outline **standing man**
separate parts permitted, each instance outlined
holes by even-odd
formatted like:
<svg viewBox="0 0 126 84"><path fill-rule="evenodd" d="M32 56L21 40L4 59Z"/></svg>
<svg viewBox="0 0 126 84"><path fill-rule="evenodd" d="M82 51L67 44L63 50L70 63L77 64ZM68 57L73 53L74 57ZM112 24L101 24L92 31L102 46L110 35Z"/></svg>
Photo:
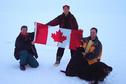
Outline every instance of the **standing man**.
<svg viewBox="0 0 126 84"><path fill-rule="evenodd" d="M77 30L78 28L78 24L75 18L70 12L69 9L70 11L70 6L66 5L64 5L63 8L63 13L57 17L53 20L46 24L50 26L55 26L59 25L60 28L69 29L73 30L73 29ZM57 51L56 58L56 62L55 63L56 65L60 64L60 61L64 53L64 50L66 49L59 47ZM71 56L72 57L74 55L75 51L71 49L70 48Z"/></svg>
<svg viewBox="0 0 126 84"><path fill-rule="evenodd" d="M28 63L31 67L36 68L40 65L39 64L36 59L38 58L37 52L35 47L33 43L32 43L34 35L34 33L28 33L27 30L28 30L27 25L26 27L25 25L21 27L21 31L17 38L16 39L15 44L15 48L14 55L16 59L16 60L20 60L20 68L21 70L25 70L27 68L25 67Z"/></svg>

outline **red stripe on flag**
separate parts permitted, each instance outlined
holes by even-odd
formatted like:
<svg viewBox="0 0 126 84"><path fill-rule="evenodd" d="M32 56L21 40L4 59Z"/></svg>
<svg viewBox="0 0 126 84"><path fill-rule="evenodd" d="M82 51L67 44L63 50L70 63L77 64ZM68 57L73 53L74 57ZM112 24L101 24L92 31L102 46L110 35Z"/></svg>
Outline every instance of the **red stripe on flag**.
<svg viewBox="0 0 126 84"><path fill-rule="evenodd" d="M70 49L72 49L76 50L77 47L80 47L81 43L82 36L83 32L82 30L73 30L71 31L70 44Z"/></svg>
<svg viewBox="0 0 126 84"><path fill-rule="evenodd" d="M47 40L48 32L48 26L40 23L36 23L36 30L35 43L46 44Z"/></svg>

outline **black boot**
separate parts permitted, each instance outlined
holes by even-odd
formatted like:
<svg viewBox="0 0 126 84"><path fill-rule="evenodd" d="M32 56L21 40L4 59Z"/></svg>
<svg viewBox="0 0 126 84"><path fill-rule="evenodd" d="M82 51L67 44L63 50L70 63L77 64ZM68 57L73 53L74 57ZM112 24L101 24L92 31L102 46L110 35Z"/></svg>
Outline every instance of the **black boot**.
<svg viewBox="0 0 126 84"><path fill-rule="evenodd" d="M94 83L92 84L98 84L98 81L94 81Z"/></svg>
<svg viewBox="0 0 126 84"><path fill-rule="evenodd" d="M90 82L88 83L90 84L98 84L98 81L92 81Z"/></svg>
<svg viewBox="0 0 126 84"><path fill-rule="evenodd" d="M23 71L26 70L25 65L20 65L20 69Z"/></svg>
<svg viewBox="0 0 126 84"><path fill-rule="evenodd" d="M61 58L62 57L58 56L57 55L55 65L59 65L60 63Z"/></svg>

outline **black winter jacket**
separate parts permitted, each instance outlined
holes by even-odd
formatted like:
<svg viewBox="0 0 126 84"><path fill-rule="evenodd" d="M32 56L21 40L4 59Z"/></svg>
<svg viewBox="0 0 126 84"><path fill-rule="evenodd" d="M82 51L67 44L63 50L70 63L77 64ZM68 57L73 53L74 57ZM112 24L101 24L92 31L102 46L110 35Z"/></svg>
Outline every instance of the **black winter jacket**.
<svg viewBox="0 0 126 84"><path fill-rule="evenodd" d="M66 17L64 13L58 16L54 19L48 23L46 24L52 26L57 26L58 24L60 28L71 29L76 29L77 31L78 27L78 24L74 16L69 12L69 13Z"/></svg>
<svg viewBox="0 0 126 84"><path fill-rule="evenodd" d="M19 59L19 53L24 50L26 50L31 54L37 58L38 58L38 56L35 46L30 43L33 41L34 37L34 32L30 33L27 33L29 34L25 37L20 34L19 35L16 39L15 44L14 55L17 60Z"/></svg>

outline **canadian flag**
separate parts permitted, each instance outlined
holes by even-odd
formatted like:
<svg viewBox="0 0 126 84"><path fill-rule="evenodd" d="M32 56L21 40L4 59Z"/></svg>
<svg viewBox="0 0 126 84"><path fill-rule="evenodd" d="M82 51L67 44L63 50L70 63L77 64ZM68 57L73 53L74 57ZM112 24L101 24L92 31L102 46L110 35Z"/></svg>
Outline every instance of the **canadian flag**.
<svg viewBox="0 0 126 84"><path fill-rule="evenodd" d="M45 25L41 23L35 22L35 33L34 42L36 43L48 45L62 47L62 48L66 48L75 49L80 46L81 42L80 42L82 37L83 31L81 30L73 30L61 28L52 26Z"/></svg>

